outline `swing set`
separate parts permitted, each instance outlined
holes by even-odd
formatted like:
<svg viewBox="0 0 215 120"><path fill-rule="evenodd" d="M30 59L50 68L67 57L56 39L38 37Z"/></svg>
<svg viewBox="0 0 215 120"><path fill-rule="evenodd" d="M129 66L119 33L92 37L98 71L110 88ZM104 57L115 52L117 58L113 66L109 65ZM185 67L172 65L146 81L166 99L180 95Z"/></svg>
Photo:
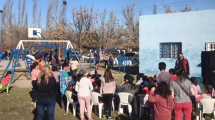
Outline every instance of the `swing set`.
<svg viewBox="0 0 215 120"><path fill-rule="evenodd" d="M25 54L23 54L23 59L25 64L26 70L29 75L31 74L30 67L30 65L28 63L28 58L25 56L27 55L24 46L25 43L35 43L39 44L42 43L42 45L31 45L30 48L30 55L32 55L32 48L34 47L38 48L39 52L43 55L41 50L39 49L42 48L61 48L61 49L63 52L65 59L67 58L67 52L69 52L71 57L70 58L71 60L72 56L72 52L75 53L75 57L76 57L83 71L84 69L84 68L77 54L76 53L74 48L69 40L45 40L45 39L41 33L41 31L37 32L38 28L29 28L28 33L29 34L31 34L27 36L33 37L32 36L34 37L42 36L43 40L20 40L16 48L14 49L13 47L12 52L12 53L10 57L10 60L0 80L1 81L11 65L12 62L11 74L12 73L10 80L10 84L12 84L15 71L15 69L17 64L18 58L19 60L19 55L21 52ZM48 44L50 43L62 43L66 45L66 48L62 47L64 46L57 46ZM47 64L45 58L43 57L45 64ZM30 60L30 64L32 64L32 60ZM39 35L38 34L39 32Z"/></svg>
<svg viewBox="0 0 215 120"><path fill-rule="evenodd" d="M125 50L110 49L91 49L90 52L90 72L91 70L91 66L92 68L91 63L92 61L91 56L92 52L103 51L104 51L118 52L118 57L119 55L118 60L114 59L113 62L117 63L113 65L119 64L118 65L118 72L120 75L120 72L122 64L122 59L121 52L123 52L123 61L125 61ZM123 69L122 67L124 74L125 72L125 65L127 64L123 64ZM96 60L96 57L94 57L94 60Z"/></svg>

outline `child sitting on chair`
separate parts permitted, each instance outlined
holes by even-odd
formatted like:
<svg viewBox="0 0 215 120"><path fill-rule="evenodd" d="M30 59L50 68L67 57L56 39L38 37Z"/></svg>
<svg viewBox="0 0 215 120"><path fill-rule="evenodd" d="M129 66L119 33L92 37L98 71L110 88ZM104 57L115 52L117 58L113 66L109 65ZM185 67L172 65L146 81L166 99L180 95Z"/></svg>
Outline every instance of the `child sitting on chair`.
<svg viewBox="0 0 215 120"><path fill-rule="evenodd" d="M7 71L7 72L3 79L1 80L0 85L0 92L2 89L3 85L6 86L6 94L9 94L9 83L8 85L9 78L10 74L11 76L11 71Z"/></svg>

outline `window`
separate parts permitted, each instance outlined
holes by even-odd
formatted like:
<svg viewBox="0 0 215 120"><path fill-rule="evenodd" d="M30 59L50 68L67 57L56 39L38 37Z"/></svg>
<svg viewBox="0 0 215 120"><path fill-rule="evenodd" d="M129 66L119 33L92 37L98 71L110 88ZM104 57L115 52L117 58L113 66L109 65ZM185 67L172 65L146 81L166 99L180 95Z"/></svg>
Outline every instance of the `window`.
<svg viewBox="0 0 215 120"><path fill-rule="evenodd" d="M162 58L167 59L165 58L170 59L177 59L179 51L180 52L182 52L182 43L176 42L178 43L160 43L160 56L161 60Z"/></svg>
<svg viewBox="0 0 215 120"><path fill-rule="evenodd" d="M206 42L206 51L215 51L215 42Z"/></svg>

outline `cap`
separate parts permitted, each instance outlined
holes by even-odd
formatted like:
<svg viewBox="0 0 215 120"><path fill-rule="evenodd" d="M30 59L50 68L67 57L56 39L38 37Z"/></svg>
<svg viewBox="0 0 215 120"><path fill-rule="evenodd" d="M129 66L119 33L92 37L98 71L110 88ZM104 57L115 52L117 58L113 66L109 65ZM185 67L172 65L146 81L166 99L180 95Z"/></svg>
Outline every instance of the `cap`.
<svg viewBox="0 0 215 120"><path fill-rule="evenodd" d="M36 59L40 59L44 56L41 54L37 54L35 58Z"/></svg>

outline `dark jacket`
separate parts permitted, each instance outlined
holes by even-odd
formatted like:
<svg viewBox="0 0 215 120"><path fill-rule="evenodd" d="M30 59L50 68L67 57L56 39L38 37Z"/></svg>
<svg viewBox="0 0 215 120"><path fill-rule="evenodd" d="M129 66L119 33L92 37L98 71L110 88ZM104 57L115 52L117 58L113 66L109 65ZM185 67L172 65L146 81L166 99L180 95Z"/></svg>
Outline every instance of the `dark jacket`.
<svg viewBox="0 0 215 120"><path fill-rule="evenodd" d="M56 81L54 77L50 77L49 80L48 84L45 83L45 76L44 74L41 78L41 82L39 85L37 82L36 87L37 100L38 99L55 99L56 94L57 90L57 85ZM38 80L35 81L38 82Z"/></svg>
<svg viewBox="0 0 215 120"><path fill-rule="evenodd" d="M184 72L187 76L188 75L190 74L189 64L187 59L185 58L182 59L183 63L183 66L181 66L179 63L180 59L181 58L177 59L175 64L175 68L178 68L178 66L182 67Z"/></svg>

